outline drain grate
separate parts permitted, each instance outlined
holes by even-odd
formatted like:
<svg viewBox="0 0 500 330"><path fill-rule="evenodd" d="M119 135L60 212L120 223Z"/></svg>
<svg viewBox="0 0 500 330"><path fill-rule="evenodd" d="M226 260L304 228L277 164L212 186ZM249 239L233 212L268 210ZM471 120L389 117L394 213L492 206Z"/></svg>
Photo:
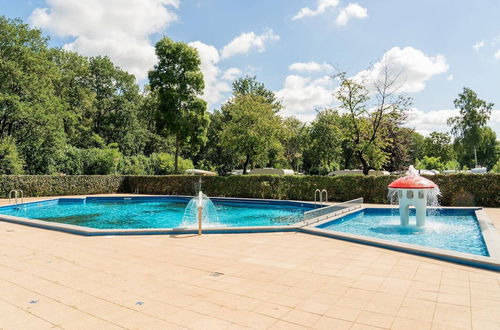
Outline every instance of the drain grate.
<svg viewBox="0 0 500 330"><path fill-rule="evenodd" d="M218 272L214 272L210 274L210 276L217 277L223 275L224 275L224 273Z"/></svg>

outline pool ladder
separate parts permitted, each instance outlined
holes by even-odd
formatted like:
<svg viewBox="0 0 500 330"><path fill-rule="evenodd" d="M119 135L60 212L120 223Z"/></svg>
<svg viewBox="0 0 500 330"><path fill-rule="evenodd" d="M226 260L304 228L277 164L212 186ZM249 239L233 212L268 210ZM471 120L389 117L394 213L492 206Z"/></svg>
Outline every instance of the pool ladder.
<svg viewBox="0 0 500 330"><path fill-rule="evenodd" d="M321 189L316 189L314 193L314 202L315 208L318 201L319 200L320 205L323 205L323 202L326 203L328 202L328 192L326 189L320 190ZM323 201L323 197L324 195L325 199Z"/></svg>
<svg viewBox="0 0 500 330"><path fill-rule="evenodd" d="M18 198L21 198L21 203L24 203L24 194L22 190L11 190L9 193L9 203L10 205L13 198L15 201L15 205L19 204L18 203ZM11 195L15 194L14 195L14 196Z"/></svg>

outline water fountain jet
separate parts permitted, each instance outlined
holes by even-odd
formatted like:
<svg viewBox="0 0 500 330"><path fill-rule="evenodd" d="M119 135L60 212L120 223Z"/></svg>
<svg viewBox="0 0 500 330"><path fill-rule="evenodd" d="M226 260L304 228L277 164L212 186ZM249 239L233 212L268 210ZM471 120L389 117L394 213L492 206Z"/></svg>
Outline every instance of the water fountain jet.
<svg viewBox="0 0 500 330"><path fill-rule="evenodd" d="M434 182L419 175L419 173L410 165L407 176L395 180L388 186L391 202L397 197L399 204L401 226L409 226L409 220L410 206L415 207L416 213L416 223L417 227L423 227L425 223L427 205L430 204L434 206L437 204L437 196L441 194L438 187Z"/></svg>

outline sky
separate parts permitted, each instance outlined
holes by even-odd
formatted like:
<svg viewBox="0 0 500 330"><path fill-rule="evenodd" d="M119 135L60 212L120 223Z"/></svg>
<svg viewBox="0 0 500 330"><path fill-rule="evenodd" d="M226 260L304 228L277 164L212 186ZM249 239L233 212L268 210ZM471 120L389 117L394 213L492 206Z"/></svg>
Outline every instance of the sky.
<svg viewBox="0 0 500 330"><path fill-rule="evenodd" d="M281 114L285 116L294 116L305 121L313 121L317 111L326 107L335 107L338 103L331 94L338 84L332 77L335 70L346 71L350 77L364 73L376 78L379 73L380 62L389 63L400 73L401 90L414 99L406 125L426 135L433 131L450 131L445 119L458 114L452 103L464 87L472 88L480 98L495 104L489 124L500 138L500 70L500 1L430 0L361 0L353 2L340 0L130 0L0 0L0 15L12 18L19 17L32 26L42 29L51 39L49 45L75 51L86 56L107 55L119 66L135 75L141 85L147 83L147 72L155 65L154 43L164 36L187 43L199 50L205 81L204 99L209 103L209 110L217 109L231 94L231 81L245 75L255 76L277 95L285 106Z"/></svg>

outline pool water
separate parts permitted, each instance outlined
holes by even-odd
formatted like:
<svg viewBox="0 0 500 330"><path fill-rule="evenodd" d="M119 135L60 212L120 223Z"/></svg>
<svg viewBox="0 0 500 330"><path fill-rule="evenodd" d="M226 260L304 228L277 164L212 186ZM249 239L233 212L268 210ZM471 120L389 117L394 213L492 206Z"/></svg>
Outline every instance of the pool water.
<svg viewBox="0 0 500 330"><path fill-rule="evenodd" d="M318 226L318 228L363 236L367 236L392 241L461 252L482 256L489 256L474 210L439 209L428 213L425 226L421 228L414 226L400 226L399 209L379 209L365 208L365 209ZM410 224L415 224L415 215L413 209L410 218Z"/></svg>
<svg viewBox="0 0 500 330"><path fill-rule="evenodd" d="M97 198L95 199L62 199L38 203L30 203L17 208L11 206L0 208L0 214L15 216L100 229L126 229L194 227L198 224L183 222L184 212L189 199L177 199L173 198L131 200ZM218 201L214 202L217 213L216 220L204 222L204 227L235 227L258 226L276 226L289 225L303 220L303 212L310 210L311 206L306 206L296 203L270 203Z"/></svg>

